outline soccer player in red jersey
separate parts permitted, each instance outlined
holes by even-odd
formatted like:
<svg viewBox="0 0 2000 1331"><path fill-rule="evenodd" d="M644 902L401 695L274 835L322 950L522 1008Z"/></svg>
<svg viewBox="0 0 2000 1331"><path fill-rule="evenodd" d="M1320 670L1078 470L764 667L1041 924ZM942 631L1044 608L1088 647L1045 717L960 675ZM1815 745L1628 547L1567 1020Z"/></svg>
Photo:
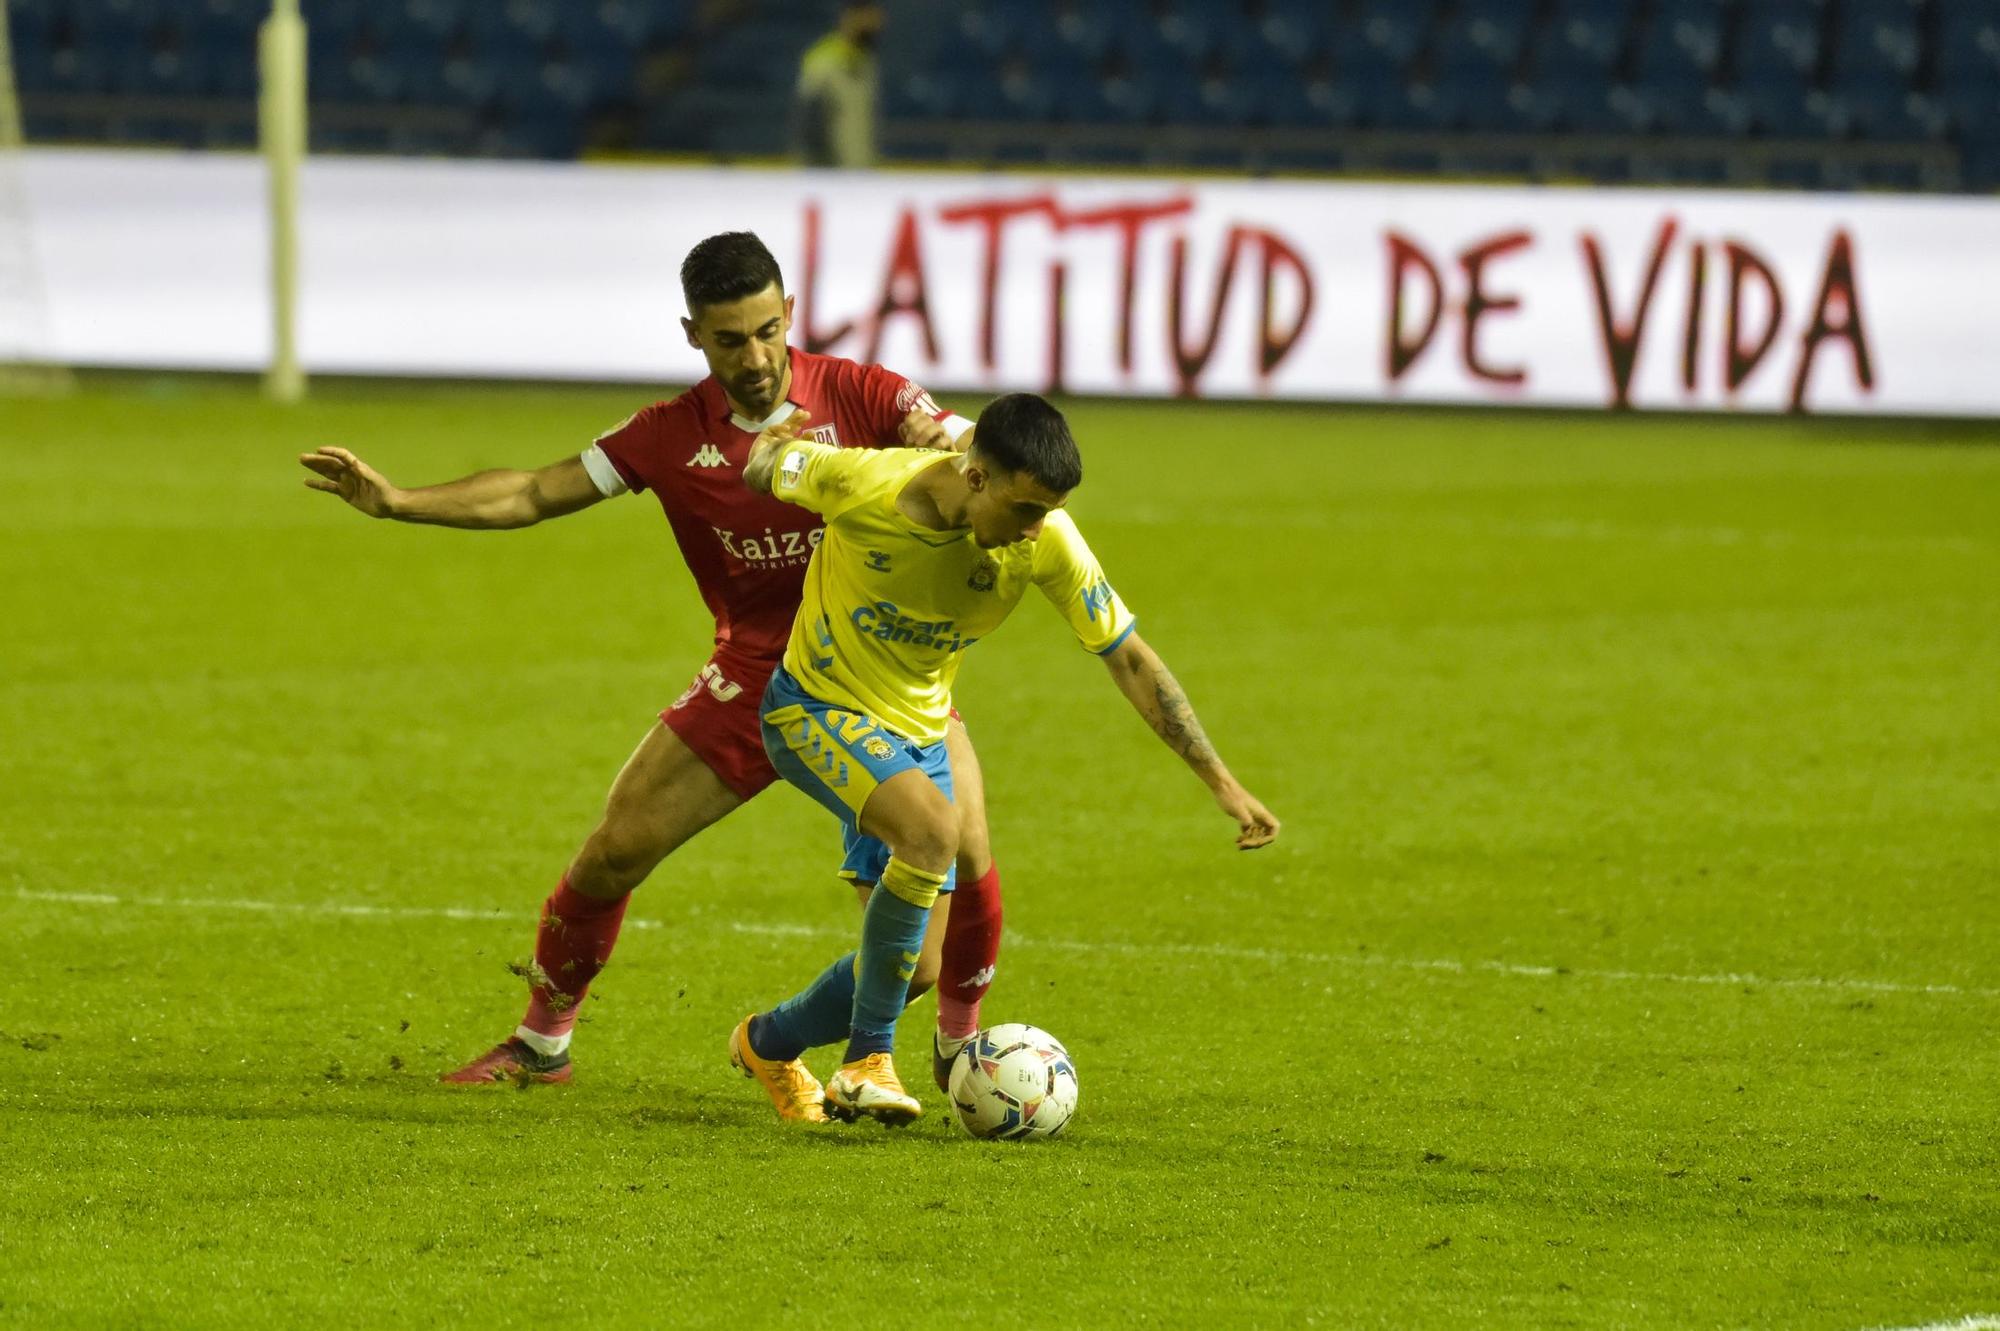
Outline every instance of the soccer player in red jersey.
<svg viewBox="0 0 2000 1331"><path fill-rule="evenodd" d="M713 655L629 758L610 791L606 811L541 909L528 1009L514 1035L442 1080L452 1084L562 1082L571 1078L569 1045L578 1005L611 954L630 894L668 854L776 780L760 736L759 701L787 643L811 553L823 534L818 517L744 486L741 471L758 433L806 411L812 438L844 446L963 446L972 423L940 409L920 387L884 368L791 349L786 341L794 310L775 259L753 233L724 233L695 245L681 266L688 342L703 352L711 375L675 399L646 407L581 453L533 471L492 470L426 488L402 490L346 449L326 446L301 457L311 488L332 493L371 517L472 529L515 528L576 512L617 494L652 490L716 624ZM942 983L933 1055L937 1076L977 1025L979 1004L992 980L1001 920L998 874L990 855L980 770L961 723L954 719L949 736L962 827L954 905L927 938L917 979ZM812 1121L823 1117L816 1096L739 1062L762 1081L782 1116Z"/></svg>

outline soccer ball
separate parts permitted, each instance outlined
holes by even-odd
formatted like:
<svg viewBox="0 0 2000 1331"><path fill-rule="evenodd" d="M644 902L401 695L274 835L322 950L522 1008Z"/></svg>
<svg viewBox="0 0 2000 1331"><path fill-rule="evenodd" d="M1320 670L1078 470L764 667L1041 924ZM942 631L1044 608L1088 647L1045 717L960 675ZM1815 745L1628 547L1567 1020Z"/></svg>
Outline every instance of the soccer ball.
<svg viewBox="0 0 2000 1331"><path fill-rule="evenodd" d="M952 1063L948 1082L950 1099L956 1121L974 1138L1012 1140L1056 1137L1067 1127L1078 1105L1078 1085L1073 1063L1065 1047L1050 1034L1024 1023L1004 1023L979 1032L964 1045Z"/></svg>

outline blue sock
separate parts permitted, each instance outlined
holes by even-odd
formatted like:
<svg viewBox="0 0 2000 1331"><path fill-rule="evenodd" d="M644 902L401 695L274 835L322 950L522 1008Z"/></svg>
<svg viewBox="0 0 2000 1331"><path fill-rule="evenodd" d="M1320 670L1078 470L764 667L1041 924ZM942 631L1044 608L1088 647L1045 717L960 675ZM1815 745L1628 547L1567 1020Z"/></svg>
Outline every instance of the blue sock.
<svg viewBox="0 0 2000 1331"><path fill-rule="evenodd" d="M785 1061L801 1056L807 1049L836 1042L848 1034L852 1017L855 989L855 953L850 952L833 963L807 988L767 1013L752 1017L749 1034L751 1047L760 1057Z"/></svg>
<svg viewBox="0 0 2000 1331"><path fill-rule="evenodd" d="M917 870L892 857L865 909L852 1007L851 1030L844 1063L893 1048L894 1025L906 1005L908 989L923 943L929 910L946 876Z"/></svg>

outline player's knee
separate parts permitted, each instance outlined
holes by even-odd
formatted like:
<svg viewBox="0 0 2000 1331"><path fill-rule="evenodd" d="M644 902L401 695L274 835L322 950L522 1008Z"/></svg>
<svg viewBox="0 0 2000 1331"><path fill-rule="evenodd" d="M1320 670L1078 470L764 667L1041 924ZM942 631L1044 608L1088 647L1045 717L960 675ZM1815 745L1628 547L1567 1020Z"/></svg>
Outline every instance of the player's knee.
<svg viewBox="0 0 2000 1331"><path fill-rule="evenodd" d="M959 880L963 882L974 881L984 876L991 866L992 860L988 832L983 820L974 820L959 830L955 864Z"/></svg>
<svg viewBox="0 0 2000 1331"><path fill-rule="evenodd" d="M613 895L631 890L649 874L663 856L663 848L649 830L633 821L609 817L593 832L578 863L602 890L596 895Z"/></svg>

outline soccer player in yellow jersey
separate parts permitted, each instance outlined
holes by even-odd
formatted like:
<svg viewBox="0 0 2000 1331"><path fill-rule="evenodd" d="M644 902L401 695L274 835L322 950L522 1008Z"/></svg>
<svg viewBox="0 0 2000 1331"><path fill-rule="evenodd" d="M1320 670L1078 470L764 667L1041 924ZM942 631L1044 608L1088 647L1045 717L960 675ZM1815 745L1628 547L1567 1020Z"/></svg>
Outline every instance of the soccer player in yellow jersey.
<svg viewBox="0 0 2000 1331"><path fill-rule="evenodd" d="M799 1058L807 1048L847 1038L843 1065L822 1090L827 1114L849 1120L865 1114L892 1125L919 1117L922 1106L902 1088L891 1059L893 1035L936 896L951 889L958 834L944 737L961 653L1000 625L1032 584L1048 598L1086 648L1100 655L1131 705L1206 784L1247 850L1271 843L1279 821L1231 774L1204 733L1178 682L1135 630L1135 619L1112 588L1063 505L1083 477L1080 456L1063 415L1039 396L1016 394L999 398L980 416L969 452L845 449L802 437L804 412L762 433L744 468L747 485L822 515L826 532L807 569L804 597L782 663L763 696L764 745L779 773L831 810L847 828L844 876L875 885L865 908L861 945L790 1000L739 1025L730 1042L736 1066L770 1084L818 1086Z"/></svg>

